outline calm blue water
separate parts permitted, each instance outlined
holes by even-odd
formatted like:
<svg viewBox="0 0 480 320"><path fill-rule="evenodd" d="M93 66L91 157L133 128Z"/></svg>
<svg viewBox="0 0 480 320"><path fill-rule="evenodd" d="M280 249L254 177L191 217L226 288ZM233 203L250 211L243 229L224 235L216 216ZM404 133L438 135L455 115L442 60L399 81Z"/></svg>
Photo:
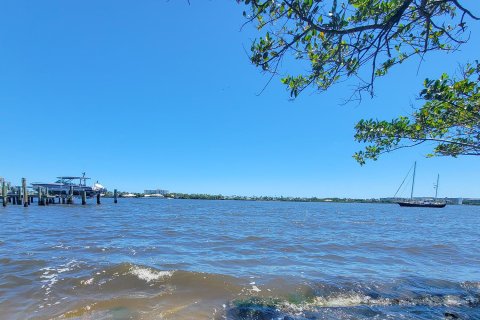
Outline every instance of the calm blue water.
<svg viewBox="0 0 480 320"><path fill-rule="evenodd" d="M95 319L480 319L480 207L466 206L448 206L442 209L404 208L391 204L354 204L134 199L121 199L116 206L111 199L103 199L103 205L59 205L39 207L35 204L27 208L16 206L0 207L0 319L48 319L52 318Z"/></svg>

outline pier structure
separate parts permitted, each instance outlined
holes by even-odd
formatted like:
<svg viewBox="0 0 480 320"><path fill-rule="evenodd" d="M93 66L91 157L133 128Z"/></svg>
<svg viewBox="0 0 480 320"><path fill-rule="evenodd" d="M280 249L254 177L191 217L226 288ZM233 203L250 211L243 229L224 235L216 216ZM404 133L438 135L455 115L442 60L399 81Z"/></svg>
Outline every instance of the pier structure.
<svg viewBox="0 0 480 320"><path fill-rule="evenodd" d="M0 190L2 201L2 205L4 208L8 204L19 205L23 205L24 207L28 207L28 205L32 203L33 199L32 194L28 192L27 186L25 178L22 177L21 186L12 186L12 184L4 179L5 178L0 178Z"/></svg>
<svg viewBox="0 0 480 320"><path fill-rule="evenodd" d="M68 192L57 192L53 193L48 187L38 186L28 187L26 178L22 178L20 186L16 186L0 176L0 196L3 208L10 204L11 205L23 205L25 208L33 204L36 198L38 206L46 206L56 204L73 205L75 196L74 193L74 186L70 186ZM87 192L84 190L80 192L82 206L87 204ZM93 198L96 198L96 204L101 205L101 192L97 192ZM118 194L117 189L114 189L113 197L115 205L118 202Z"/></svg>

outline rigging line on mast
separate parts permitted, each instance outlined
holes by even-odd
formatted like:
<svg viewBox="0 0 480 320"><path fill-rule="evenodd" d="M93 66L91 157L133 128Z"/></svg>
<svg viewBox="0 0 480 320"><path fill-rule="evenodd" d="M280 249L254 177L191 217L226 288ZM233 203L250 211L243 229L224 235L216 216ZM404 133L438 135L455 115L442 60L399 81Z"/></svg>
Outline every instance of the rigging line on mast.
<svg viewBox="0 0 480 320"><path fill-rule="evenodd" d="M394 196L392 197L395 198L397 194L398 193L405 182L411 171L413 167L413 164L412 166L405 177L401 184L398 188Z"/></svg>

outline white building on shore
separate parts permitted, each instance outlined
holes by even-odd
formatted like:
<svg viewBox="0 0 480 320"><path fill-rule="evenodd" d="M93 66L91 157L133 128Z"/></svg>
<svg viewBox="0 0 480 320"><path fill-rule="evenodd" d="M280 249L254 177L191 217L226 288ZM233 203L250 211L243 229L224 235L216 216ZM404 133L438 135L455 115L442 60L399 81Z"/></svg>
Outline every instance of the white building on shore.
<svg viewBox="0 0 480 320"><path fill-rule="evenodd" d="M160 189L154 189L152 190L144 190L145 197L146 196L164 196L170 192L168 190Z"/></svg>

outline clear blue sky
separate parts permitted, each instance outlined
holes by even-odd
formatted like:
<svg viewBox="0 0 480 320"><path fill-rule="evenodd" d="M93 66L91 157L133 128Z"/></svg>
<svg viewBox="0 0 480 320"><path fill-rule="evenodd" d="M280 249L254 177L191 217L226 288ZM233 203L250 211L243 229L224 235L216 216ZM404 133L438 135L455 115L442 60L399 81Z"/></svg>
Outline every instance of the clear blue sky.
<svg viewBox="0 0 480 320"><path fill-rule="evenodd" d="M393 69L389 76L377 82L377 96L358 105L339 106L341 99L349 95L350 88L340 85L323 94L308 92L293 102L277 78L273 81L261 96L256 96L268 79L248 61L246 53L255 34L251 26L241 31L243 7L232 0L192 1L189 7L185 1L62 0L42 1L4 0L0 3L0 122L3 140L0 155L0 175L15 183L25 176L31 181L52 181L57 175L73 175L85 172L111 189L142 191L147 188L164 188L177 192L220 193L228 195L264 195L374 197L392 196L413 162L418 160L417 195L432 195L437 172L441 174L440 196L480 197L480 158L423 158L430 148L420 148L398 151L361 167L350 156L361 147L353 141L354 123L364 117L390 118L409 112L424 78L455 71L459 61L478 59L480 23L471 24L472 40L456 54L428 56L417 75L418 60ZM480 5L475 3L475 12L480 14Z"/></svg>

